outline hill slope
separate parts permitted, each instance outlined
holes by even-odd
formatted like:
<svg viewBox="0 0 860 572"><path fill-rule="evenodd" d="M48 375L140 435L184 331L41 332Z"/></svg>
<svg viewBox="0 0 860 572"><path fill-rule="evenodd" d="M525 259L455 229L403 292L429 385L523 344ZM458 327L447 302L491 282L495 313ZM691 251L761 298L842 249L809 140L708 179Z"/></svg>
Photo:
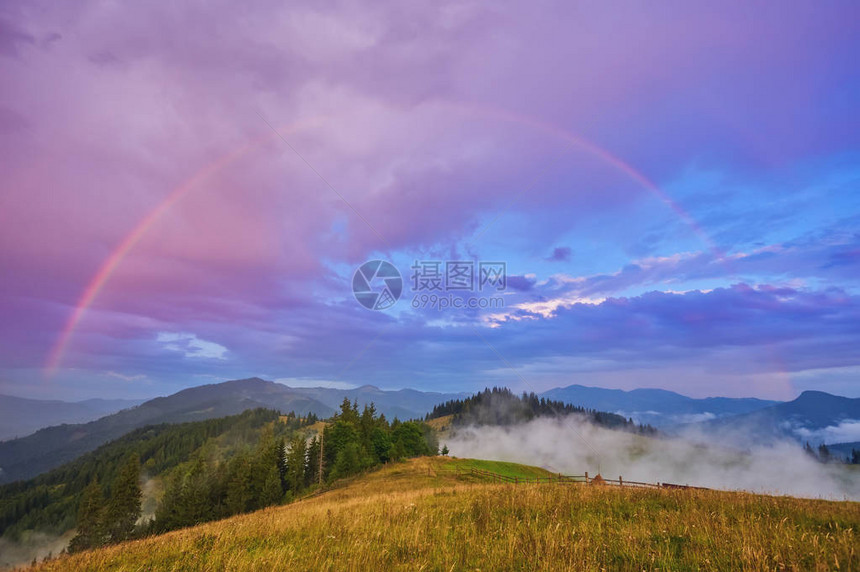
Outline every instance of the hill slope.
<svg viewBox="0 0 860 572"><path fill-rule="evenodd" d="M265 426L276 429L279 435L303 426L303 421L296 419L279 420L278 413L270 410L251 410L235 416L180 424L165 424L137 429L74 460L30 480L0 485L0 534L4 538L17 540L35 534L59 536L75 527L76 515L83 490L92 480L110 485L129 453L138 454L145 468L145 479L159 478L174 467L187 461L205 446L210 455L221 454L236 448L255 445L260 429ZM4 561L0 556L0 567Z"/></svg>
<svg viewBox="0 0 860 572"><path fill-rule="evenodd" d="M301 414L314 413L320 416L327 416L333 413L332 409L316 401L292 392L284 386L255 378L189 388L167 397L156 398L139 405L85 424L55 426L43 429L27 437L0 443L0 483L29 478L61 465L133 430L149 425L207 420L238 414L250 409L264 408L277 409L283 412L294 411Z"/></svg>
<svg viewBox="0 0 860 572"><path fill-rule="evenodd" d="M676 491L573 485L492 485L468 474L471 461L434 457L393 464L326 493L294 503L162 535L43 563L39 570L145 569L150 570L205 569L371 569L375 570L456 569L510 570L514 569L579 570L616 569L807 569L858 568L860 516L857 503L820 501L711 491ZM510 471L541 471L513 465L504 468Z"/></svg>
<svg viewBox="0 0 860 572"><path fill-rule="evenodd" d="M298 414L312 413L324 418L333 414L345 398L359 402L360 406L374 402L377 412L384 413L388 419L421 417L436 404L462 394L425 393L413 390L386 391L370 386L349 390L326 388L295 388L257 378L251 378L189 388L169 396L152 399L140 405L88 423L45 428L30 436L0 443L0 483L29 478L54 468L130 431L148 425L197 421L235 415L247 410L259 408L275 409L284 412L294 411Z"/></svg>

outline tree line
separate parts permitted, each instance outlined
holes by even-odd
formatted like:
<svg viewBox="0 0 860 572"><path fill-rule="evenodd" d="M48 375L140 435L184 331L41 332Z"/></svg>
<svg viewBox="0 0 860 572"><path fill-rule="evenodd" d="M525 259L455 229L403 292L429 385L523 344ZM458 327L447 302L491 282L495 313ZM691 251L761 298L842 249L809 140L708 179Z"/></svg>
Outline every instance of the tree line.
<svg viewBox="0 0 860 572"><path fill-rule="evenodd" d="M524 393L519 397L507 388L492 387L465 398L450 400L436 406L424 419L428 420L449 415L453 416L452 424L457 426L474 425L500 425L504 426L524 423L538 417L561 417L569 415L578 415L595 424L606 428L626 430L644 434L657 434L656 429L649 425L638 425L632 420L617 414L594 410L537 396L534 392Z"/></svg>
<svg viewBox="0 0 860 572"><path fill-rule="evenodd" d="M846 464L851 464L856 465L860 464L860 449L852 448L850 455L843 457L831 452L827 445L823 443L818 446L817 450L810 446L808 440L804 446L804 451L810 456L816 460L823 463L835 463L842 462Z"/></svg>
<svg viewBox="0 0 860 572"><path fill-rule="evenodd" d="M161 476L187 460L208 443L218 442L218 451L210 454L229 455L232 450L257 442L262 426L274 424L278 435L291 435L294 430L317 421L314 416L299 419L293 412L283 417L276 411L257 409L222 418L177 424L163 424L137 429L69 463L26 481L20 481L0 486L0 533L7 539L15 541L26 531L37 531L58 536L75 526L84 491L93 480L100 483L106 496L110 496L110 489L129 454L134 453L140 458L143 473L149 477Z"/></svg>
<svg viewBox="0 0 860 572"><path fill-rule="evenodd" d="M145 532L160 533L175 529L287 502L310 490L390 461L417 456L438 454L438 445L434 432L423 422L387 420L384 415L378 415L373 404L367 405L359 413L358 404L345 398L338 413L327 422L322 430L310 437L307 431L297 431L289 438L265 431L255 447L241 450L225 461L207 457L205 450L196 455L194 459L177 467L169 477L162 502Z"/></svg>
<svg viewBox="0 0 860 572"><path fill-rule="evenodd" d="M132 536L141 513L142 490L140 484L140 460L137 454L131 452L117 474L110 491L110 497L106 500L98 480L91 481L84 491L78 512L76 536L72 538L68 548L70 553L127 540Z"/></svg>

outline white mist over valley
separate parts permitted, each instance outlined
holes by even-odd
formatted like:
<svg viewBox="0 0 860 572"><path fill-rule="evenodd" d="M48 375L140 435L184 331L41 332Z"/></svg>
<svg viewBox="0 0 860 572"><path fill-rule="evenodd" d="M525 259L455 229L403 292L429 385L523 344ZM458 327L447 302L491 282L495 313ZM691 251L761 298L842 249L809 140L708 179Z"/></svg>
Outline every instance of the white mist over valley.
<svg viewBox="0 0 860 572"><path fill-rule="evenodd" d="M578 420L572 416L565 419L540 418L521 425L507 427L489 426L460 428L443 441L454 456L482 458L540 466L555 472L580 475L587 471L593 476L599 470L603 477L653 483L664 482L714 488L837 500L860 500L860 478L842 464L823 464L806 454L797 442L786 440L767 445L747 447L742 450L730 445L715 444L709 436L710 443L705 444L700 434L691 433L684 437L655 438L601 428Z"/></svg>

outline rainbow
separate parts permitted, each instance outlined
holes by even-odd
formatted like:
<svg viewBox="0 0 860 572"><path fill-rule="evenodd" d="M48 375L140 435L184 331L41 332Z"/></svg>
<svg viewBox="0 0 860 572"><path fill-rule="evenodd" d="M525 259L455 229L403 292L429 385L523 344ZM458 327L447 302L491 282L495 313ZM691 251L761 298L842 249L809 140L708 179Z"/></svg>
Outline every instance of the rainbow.
<svg viewBox="0 0 860 572"><path fill-rule="evenodd" d="M710 237L690 214L655 183L634 167L595 143L562 128L527 115L517 114L504 109L487 106L479 107L461 103L443 102L446 106L471 114L484 116L507 122L524 125L540 131L566 142L595 157L624 174L650 192L670 209L685 223L690 227L697 236L720 261L726 261L725 253L717 247Z"/></svg>
<svg viewBox="0 0 860 572"><path fill-rule="evenodd" d="M78 300L57 341L50 352L45 367L45 373L50 377L56 372L76 328L85 314L121 263L130 252L152 228L160 218L182 199L208 179L243 156L256 149L271 139L280 136L281 131L292 132L305 128L310 124L316 122L318 118L302 121L257 138L222 156L196 173L192 177L176 188L160 203L146 215L116 247L105 260L91 279Z"/></svg>
<svg viewBox="0 0 860 572"><path fill-rule="evenodd" d="M49 378L57 371L76 328L121 263L162 216L192 191L200 187L205 181L275 136L280 137L281 131L294 132L320 120L315 118L297 123L254 140L226 154L203 168L174 190L133 228L107 257L84 289L47 359L44 370ZM569 143L618 170L652 193L683 220L722 261L725 256L717 249L707 235L690 215L657 185L635 168L605 149L578 135L553 125L528 116L516 114L506 110L451 102L436 102L458 111L528 126Z"/></svg>

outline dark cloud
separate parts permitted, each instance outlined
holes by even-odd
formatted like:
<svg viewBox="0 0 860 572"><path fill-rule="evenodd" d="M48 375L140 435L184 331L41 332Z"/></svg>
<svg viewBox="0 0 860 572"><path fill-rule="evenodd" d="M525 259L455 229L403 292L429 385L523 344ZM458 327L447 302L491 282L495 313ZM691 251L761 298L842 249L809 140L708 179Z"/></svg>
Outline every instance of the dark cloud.
<svg viewBox="0 0 860 572"><path fill-rule="evenodd" d="M536 280L534 277L515 275L507 276L507 286L517 291L524 292L531 291L534 287Z"/></svg>
<svg viewBox="0 0 860 572"><path fill-rule="evenodd" d="M0 16L0 55L4 55L14 57L19 55L21 47L25 45L35 45L35 39L32 35L16 25L16 23Z"/></svg>
<svg viewBox="0 0 860 572"><path fill-rule="evenodd" d="M572 249L569 247L563 246L554 248L552 253L545 259L549 261L564 262L570 261L572 254Z"/></svg>

